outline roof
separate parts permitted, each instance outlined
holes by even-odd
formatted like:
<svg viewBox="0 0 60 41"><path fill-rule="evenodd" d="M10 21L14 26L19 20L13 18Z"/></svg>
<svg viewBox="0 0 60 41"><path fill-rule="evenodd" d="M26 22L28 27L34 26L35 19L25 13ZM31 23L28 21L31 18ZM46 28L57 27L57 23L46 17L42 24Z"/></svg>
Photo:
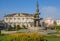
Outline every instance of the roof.
<svg viewBox="0 0 60 41"><path fill-rule="evenodd" d="M0 20L0 23L3 23L4 21L5 20Z"/></svg>
<svg viewBox="0 0 60 41"><path fill-rule="evenodd" d="M24 15L25 16L27 17L28 15L28 17L33 16L35 16L33 14L23 13L12 13L14 14L10 14L3 16L6 17L12 17L16 15L20 16ZM21 15L21 14L22 14L23 15Z"/></svg>

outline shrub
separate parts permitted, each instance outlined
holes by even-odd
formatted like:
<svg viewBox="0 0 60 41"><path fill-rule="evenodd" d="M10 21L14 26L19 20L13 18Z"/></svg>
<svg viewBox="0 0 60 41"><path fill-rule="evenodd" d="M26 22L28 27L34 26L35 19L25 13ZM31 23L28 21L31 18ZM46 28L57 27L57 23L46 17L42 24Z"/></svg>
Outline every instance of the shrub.
<svg viewBox="0 0 60 41"><path fill-rule="evenodd" d="M54 25L55 30L60 30L60 26L55 25L55 27Z"/></svg>
<svg viewBox="0 0 60 41"><path fill-rule="evenodd" d="M13 28L10 24L9 27L6 28L7 31L9 31L13 30Z"/></svg>
<svg viewBox="0 0 60 41"><path fill-rule="evenodd" d="M16 27L15 25L15 30L23 29L19 26L21 25L17 25Z"/></svg>
<svg viewBox="0 0 60 41"><path fill-rule="evenodd" d="M27 33L29 34L25 33L20 33L16 34L10 34L6 36L3 40L4 41L44 41L44 39L42 35L34 33L34 34Z"/></svg>

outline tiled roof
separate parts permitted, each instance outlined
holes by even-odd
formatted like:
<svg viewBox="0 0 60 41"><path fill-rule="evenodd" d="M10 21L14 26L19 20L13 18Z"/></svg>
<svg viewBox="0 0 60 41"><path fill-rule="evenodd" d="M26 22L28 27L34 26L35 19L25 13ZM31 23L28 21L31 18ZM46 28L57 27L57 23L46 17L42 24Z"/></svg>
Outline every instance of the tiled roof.
<svg viewBox="0 0 60 41"><path fill-rule="evenodd" d="M33 14L23 13L13 13L15 14L10 14L3 16L6 17L12 17L17 14L19 15L17 16L22 16L19 14L21 14L27 17L28 16L35 16Z"/></svg>

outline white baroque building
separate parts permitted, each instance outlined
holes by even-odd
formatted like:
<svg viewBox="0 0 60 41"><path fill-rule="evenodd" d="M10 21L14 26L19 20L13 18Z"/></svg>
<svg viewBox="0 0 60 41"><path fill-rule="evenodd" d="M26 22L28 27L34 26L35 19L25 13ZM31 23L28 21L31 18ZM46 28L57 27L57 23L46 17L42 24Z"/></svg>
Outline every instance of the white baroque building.
<svg viewBox="0 0 60 41"><path fill-rule="evenodd" d="M21 13L17 13L13 14L9 14L4 16L4 22L7 23L7 24L12 26L13 28L15 24L16 25L20 25L20 26L24 25L28 27L29 27L33 26L34 22L33 17L34 19L34 15L33 14Z"/></svg>
<svg viewBox="0 0 60 41"><path fill-rule="evenodd" d="M39 10L38 0L36 6L36 10L35 14L33 14L21 13L9 14L4 16L4 22L7 24L12 26L13 28L15 24L16 25L20 25L19 26L25 25L27 27L34 27L32 26L39 27L40 25L40 21L41 19L39 15L40 15Z"/></svg>

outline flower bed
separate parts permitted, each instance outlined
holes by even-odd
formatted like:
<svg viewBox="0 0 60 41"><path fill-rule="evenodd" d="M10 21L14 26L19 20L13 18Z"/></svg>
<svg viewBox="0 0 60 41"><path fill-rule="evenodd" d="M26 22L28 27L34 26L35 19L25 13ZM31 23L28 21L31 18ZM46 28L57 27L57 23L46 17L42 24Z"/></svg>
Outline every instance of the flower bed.
<svg viewBox="0 0 60 41"><path fill-rule="evenodd" d="M44 41L44 39L42 35L34 33L35 34L25 33L15 33L17 34L12 34L6 35L3 39L2 37L2 41ZM1 40L1 39L0 38L0 40Z"/></svg>

